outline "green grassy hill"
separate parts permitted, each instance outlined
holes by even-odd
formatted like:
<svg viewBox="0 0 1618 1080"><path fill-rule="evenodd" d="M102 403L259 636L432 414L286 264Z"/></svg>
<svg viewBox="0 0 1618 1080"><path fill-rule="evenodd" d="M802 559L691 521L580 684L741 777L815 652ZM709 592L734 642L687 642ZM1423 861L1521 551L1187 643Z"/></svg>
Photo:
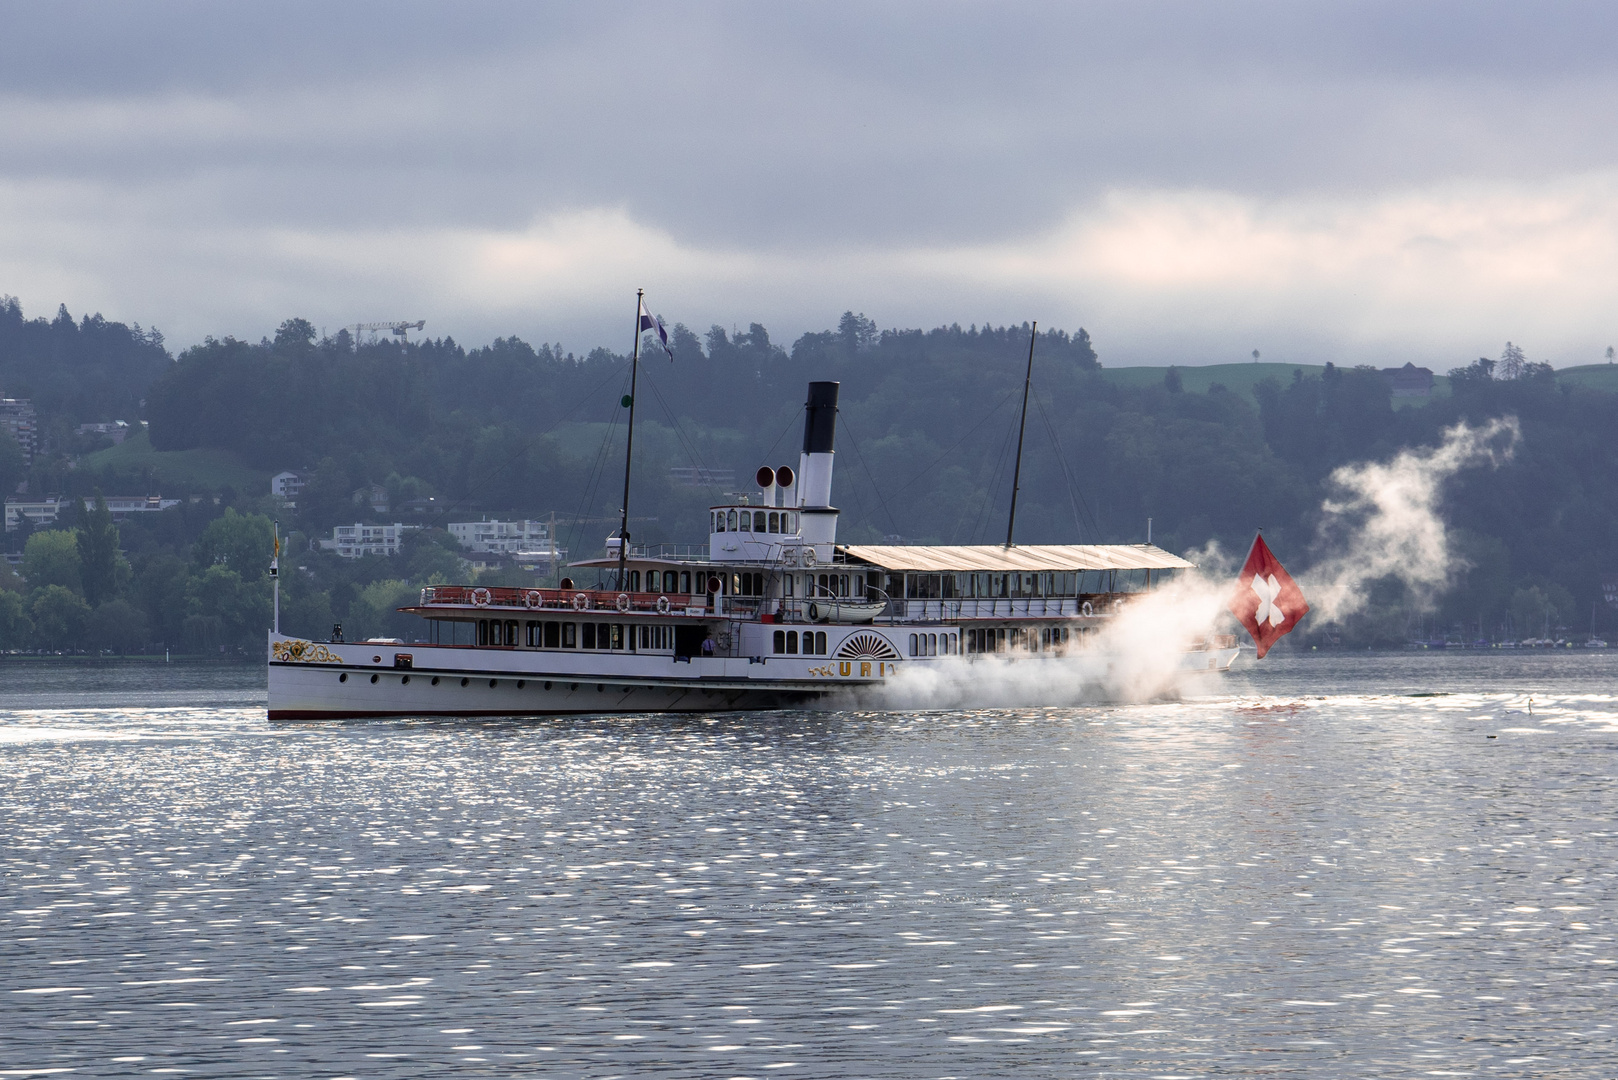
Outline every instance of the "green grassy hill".
<svg viewBox="0 0 1618 1080"><path fill-rule="evenodd" d="M1566 368L1557 370L1557 380L1580 386L1610 392L1618 392L1618 364L1609 363Z"/></svg>
<svg viewBox="0 0 1618 1080"><path fill-rule="evenodd" d="M228 486L243 495L257 496L269 493L269 473L245 466L229 451L206 449L175 451L157 451L151 445L146 427L142 425L121 444L87 455L81 459L79 468L92 473L110 472L119 477L140 477L159 488L216 490Z"/></svg>
<svg viewBox="0 0 1618 1080"><path fill-rule="evenodd" d="M1294 371L1302 371L1305 376L1318 376L1325 370L1323 365L1264 363L1260 362L1178 367L1183 387L1188 392L1205 393L1216 382L1235 392L1251 395L1255 386L1263 379L1268 378L1284 385L1292 380ZM1121 367L1117 368L1103 368L1101 374L1110 381L1122 386L1142 387L1161 384L1169 368L1165 367ZM1447 376L1437 375L1434 384L1434 396L1446 396L1449 391ZM1421 403L1426 399L1405 398L1394 401L1395 408Z"/></svg>

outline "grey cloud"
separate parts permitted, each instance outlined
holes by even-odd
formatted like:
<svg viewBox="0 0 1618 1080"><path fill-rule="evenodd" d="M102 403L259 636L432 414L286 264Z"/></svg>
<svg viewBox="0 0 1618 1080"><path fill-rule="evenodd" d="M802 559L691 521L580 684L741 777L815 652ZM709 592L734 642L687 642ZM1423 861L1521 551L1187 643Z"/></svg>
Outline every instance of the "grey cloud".
<svg viewBox="0 0 1618 1080"><path fill-rule="evenodd" d="M1387 191L1450 180L1528 181L1613 168L1618 80L1606 55L1618 10L1601 4L815 4L582 5L377 3L7 5L0 42L0 182L88 192L85 211L116 204L114 222L215 231L221 244L266 230L347 233L390 229L520 230L550 215L608 207L695 248L798 255L866 246L957 247L1039 237L1110 190L1205 189L1266 198Z"/></svg>

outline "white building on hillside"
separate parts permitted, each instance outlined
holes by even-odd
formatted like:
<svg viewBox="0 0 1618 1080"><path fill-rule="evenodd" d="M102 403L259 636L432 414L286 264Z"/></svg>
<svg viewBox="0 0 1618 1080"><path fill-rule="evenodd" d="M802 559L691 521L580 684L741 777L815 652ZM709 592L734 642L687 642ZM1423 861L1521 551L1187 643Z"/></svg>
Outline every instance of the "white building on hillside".
<svg viewBox="0 0 1618 1080"><path fill-rule="evenodd" d="M6 431L18 444L27 460L31 461L38 450L37 418L34 407L29 399L0 398L0 430Z"/></svg>
<svg viewBox="0 0 1618 1080"><path fill-rule="evenodd" d="M522 565L551 567L566 554L555 547L552 527L549 522L532 520L502 521L484 519L476 522L451 522L446 528L463 548L472 552L503 555Z"/></svg>
<svg viewBox="0 0 1618 1080"><path fill-rule="evenodd" d="M16 531L22 518L27 518L34 529L47 528L55 524L62 509L71 504L71 496L48 496L43 498L13 497L5 501L5 531ZM164 499L160 496L112 496L105 496L105 502L114 521L123 521L137 513L159 512L179 504L179 499ZM82 501L85 511L93 510L95 503L94 497L84 497Z"/></svg>
<svg viewBox="0 0 1618 1080"><path fill-rule="evenodd" d="M404 532L420 527L399 523L380 525L357 523L353 525L341 525L334 528L332 538L319 540L321 549L333 551L343 558L358 558L369 555L392 556L399 553Z"/></svg>
<svg viewBox="0 0 1618 1080"><path fill-rule="evenodd" d="M295 499L305 486L305 480L300 474L290 471L284 471L272 477L270 483L272 496L290 500Z"/></svg>

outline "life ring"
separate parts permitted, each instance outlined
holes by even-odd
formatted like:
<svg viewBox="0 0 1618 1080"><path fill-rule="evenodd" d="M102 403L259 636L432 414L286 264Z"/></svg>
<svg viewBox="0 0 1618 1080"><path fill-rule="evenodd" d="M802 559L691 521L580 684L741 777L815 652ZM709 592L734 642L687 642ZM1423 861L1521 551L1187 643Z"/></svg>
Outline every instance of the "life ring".
<svg viewBox="0 0 1618 1080"><path fill-rule="evenodd" d="M589 597L584 592L577 592L573 597L571 602L574 609L578 611L585 611L589 606Z"/></svg>
<svg viewBox="0 0 1618 1080"><path fill-rule="evenodd" d="M805 547L802 552L803 561L805 566L812 566L816 564L818 556L816 550L812 547Z"/></svg>
<svg viewBox="0 0 1618 1080"><path fill-rule="evenodd" d="M783 564L789 567L795 566L797 562L797 548L783 548L782 555L782 560Z"/></svg>
<svg viewBox="0 0 1618 1080"><path fill-rule="evenodd" d="M1092 604L1090 601L1086 601L1082 604L1081 613L1085 617L1094 617L1094 609Z"/></svg>
<svg viewBox="0 0 1618 1080"><path fill-rule="evenodd" d="M716 636L716 644L718 648L724 649L728 649L730 645L730 633L723 631Z"/></svg>
<svg viewBox="0 0 1618 1080"><path fill-rule="evenodd" d="M667 595L659 597L656 603L656 609L659 614L667 615L671 609L671 603Z"/></svg>
<svg viewBox="0 0 1618 1080"><path fill-rule="evenodd" d="M471 601L474 606L484 607L489 605L491 601L491 591L486 588L480 587L472 590L471 597Z"/></svg>
<svg viewBox="0 0 1618 1080"><path fill-rule="evenodd" d="M627 613L631 607L631 597L626 593L619 593L616 599L616 608L621 613Z"/></svg>
<svg viewBox="0 0 1618 1080"><path fill-rule="evenodd" d="M537 590L529 590L525 596L525 604L528 609L537 609L543 607L543 595Z"/></svg>

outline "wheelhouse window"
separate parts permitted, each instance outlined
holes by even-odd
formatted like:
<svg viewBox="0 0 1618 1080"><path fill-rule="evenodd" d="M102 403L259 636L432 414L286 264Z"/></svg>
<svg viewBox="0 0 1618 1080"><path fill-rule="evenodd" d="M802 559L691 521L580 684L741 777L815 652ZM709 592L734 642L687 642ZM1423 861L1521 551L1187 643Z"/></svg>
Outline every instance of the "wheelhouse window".
<svg viewBox="0 0 1618 1080"><path fill-rule="evenodd" d="M727 514L728 523L730 531L737 531L738 521L738 515L736 510L730 510Z"/></svg>

